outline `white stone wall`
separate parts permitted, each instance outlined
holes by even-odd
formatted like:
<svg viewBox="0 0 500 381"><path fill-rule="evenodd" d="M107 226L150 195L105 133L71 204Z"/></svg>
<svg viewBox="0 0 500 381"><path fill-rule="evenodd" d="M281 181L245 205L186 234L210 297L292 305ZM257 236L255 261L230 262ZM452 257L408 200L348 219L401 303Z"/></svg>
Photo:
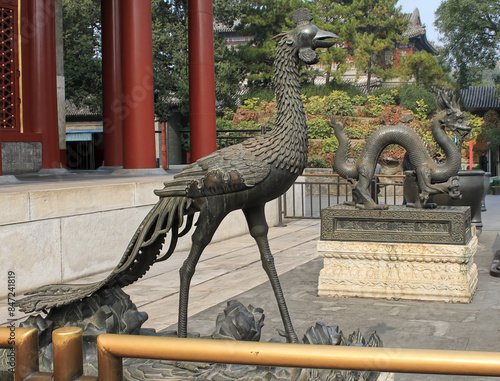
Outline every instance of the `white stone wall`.
<svg viewBox="0 0 500 381"><path fill-rule="evenodd" d="M38 183L0 186L0 283L6 287L0 287L0 298L7 296L7 272L11 270L16 272L16 290L18 294L46 284L66 282L112 269L117 263L138 225L157 200L152 190L163 188L163 182L169 177L153 176L155 177L104 179L74 182L68 181L42 184ZM242 211L235 211L224 220L212 241L218 241L246 233L248 229ZM268 222L270 226L278 224L278 203L275 201L267 205ZM189 250L190 238L187 234L178 241L177 250Z"/></svg>

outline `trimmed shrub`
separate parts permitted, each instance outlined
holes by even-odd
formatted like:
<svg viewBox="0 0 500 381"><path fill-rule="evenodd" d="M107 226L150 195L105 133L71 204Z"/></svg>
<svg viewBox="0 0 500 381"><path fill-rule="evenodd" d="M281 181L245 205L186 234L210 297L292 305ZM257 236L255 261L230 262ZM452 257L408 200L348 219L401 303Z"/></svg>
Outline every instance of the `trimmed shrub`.
<svg viewBox="0 0 500 381"><path fill-rule="evenodd" d="M332 136L328 138L323 140L323 144L322 151L324 153L335 153L339 145L337 138L334 136Z"/></svg>
<svg viewBox="0 0 500 381"><path fill-rule="evenodd" d="M317 117L319 118L310 119L307 123L308 127L308 132L309 138L314 139L326 139L333 135L333 131L326 119Z"/></svg>
<svg viewBox="0 0 500 381"><path fill-rule="evenodd" d="M400 87L399 86L398 90L400 97L400 103L401 107L406 108L411 110L415 113L417 113L419 106L421 109L422 104L418 105L417 101L423 101L427 107L426 111L427 115L431 115L437 110L437 106L435 97L433 94L421 87L413 85L404 85Z"/></svg>
<svg viewBox="0 0 500 381"><path fill-rule="evenodd" d="M399 91L398 88L384 87L382 87L372 92L371 96L372 95L376 97L388 96L392 98L394 102L395 103L388 103L390 104L394 104L398 105L400 101Z"/></svg>
<svg viewBox="0 0 500 381"><path fill-rule="evenodd" d="M392 95L388 94L382 94L378 96L377 95L378 102L379 104L384 105L395 105L395 101Z"/></svg>
<svg viewBox="0 0 500 381"><path fill-rule="evenodd" d="M368 98L364 95L357 95L351 98L351 100L352 104L355 106L362 106L366 104Z"/></svg>
<svg viewBox="0 0 500 381"><path fill-rule="evenodd" d="M312 96L308 97L303 95L302 98L303 98L304 110L306 114L325 116L327 112L327 109L325 101L325 97L316 96Z"/></svg>
<svg viewBox="0 0 500 381"><path fill-rule="evenodd" d="M329 166L326 160L318 156L313 156L308 159L307 167L310 168L328 168Z"/></svg>
<svg viewBox="0 0 500 381"><path fill-rule="evenodd" d="M351 99L346 92L342 91L334 91L324 99L327 107L327 113L337 115L350 115L354 112L354 108L352 104Z"/></svg>

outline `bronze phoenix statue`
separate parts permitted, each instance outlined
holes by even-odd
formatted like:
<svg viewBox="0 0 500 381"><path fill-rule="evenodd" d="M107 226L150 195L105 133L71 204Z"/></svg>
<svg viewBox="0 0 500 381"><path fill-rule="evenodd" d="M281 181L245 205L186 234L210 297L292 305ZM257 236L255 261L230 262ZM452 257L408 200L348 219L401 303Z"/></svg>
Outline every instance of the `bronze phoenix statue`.
<svg viewBox="0 0 500 381"><path fill-rule="evenodd" d="M165 260L171 256L175 248L178 237L185 235L192 227L195 214L199 215L192 238L192 245L188 256L180 270L180 287L178 325L178 336L187 337L187 317L190 283L199 259L204 249L209 243L222 220L232 211L241 209L245 215L250 233L257 243L263 266L273 287L288 340L293 343L298 341L291 322L267 238L268 228L264 211L265 204L286 192L306 166L308 149L306 119L301 98L299 79L299 59L309 65L318 62L316 48L333 46L333 41L328 38L338 38L334 34L320 30L311 23L312 15L308 9L298 9L293 17L296 26L293 30L279 34L274 38L277 43L274 65L274 77L277 102L277 112L274 127L269 133L217 151L189 165L162 189L154 192L160 199L139 226L118 265L103 281L86 285L48 285L31 292L19 304L20 309L28 312L60 306L89 296L101 289L117 286L125 287L142 277L154 263ZM169 248L163 256L159 253L168 232L170 237Z"/></svg>

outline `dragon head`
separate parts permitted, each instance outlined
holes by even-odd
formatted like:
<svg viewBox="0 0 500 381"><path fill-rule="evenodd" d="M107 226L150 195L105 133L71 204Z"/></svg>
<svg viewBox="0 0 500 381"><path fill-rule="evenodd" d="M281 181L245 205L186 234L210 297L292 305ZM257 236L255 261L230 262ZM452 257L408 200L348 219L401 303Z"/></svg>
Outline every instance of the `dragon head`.
<svg viewBox="0 0 500 381"><path fill-rule="evenodd" d="M291 31L287 33L286 44L296 47L298 50L298 55L301 60L307 64L316 64L319 60L319 54L314 50L317 48L327 48L333 46L334 42L326 39L338 39L338 36L330 32L324 31L320 29L311 23L313 17L311 11L306 8L301 8L294 12L293 16L293 20L297 26Z"/></svg>
<svg viewBox="0 0 500 381"><path fill-rule="evenodd" d="M441 110L442 114L439 120L443 128L447 126L450 130L456 137L460 144L463 142L466 136L471 130L470 124L466 121L466 118L460 110L458 103L455 98L450 102L448 98L440 91L438 98L438 105Z"/></svg>

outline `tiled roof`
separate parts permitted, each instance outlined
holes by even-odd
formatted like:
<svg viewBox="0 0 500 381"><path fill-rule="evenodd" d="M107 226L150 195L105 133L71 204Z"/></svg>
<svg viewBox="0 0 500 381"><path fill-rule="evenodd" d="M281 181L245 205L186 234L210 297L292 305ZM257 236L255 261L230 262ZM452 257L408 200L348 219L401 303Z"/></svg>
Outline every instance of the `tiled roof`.
<svg viewBox="0 0 500 381"><path fill-rule="evenodd" d="M405 38L412 39L420 41L419 44L421 44L419 50L423 49L428 52L432 54L438 54L433 44L428 41L426 35L426 26L421 23L419 10L416 7L413 12L413 13L405 15L405 19L409 21L407 29L403 32L402 37Z"/></svg>
<svg viewBox="0 0 500 381"><path fill-rule="evenodd" d="M416 7L413 12L414 13L408 14L406 15L406 19L409 20L409 24L407 30L403 33L403 37L405 38L409 38L416 37L421 35L425 35L426 31L426 26L421 24L419 11Z"/></svg>
<svg viewBox="0 0 500 381"><path fill-rule="evenodd" d="M232 26L228 26L222 23L221 23L214 19L213 24L213 31L216 32L222 33L223 32L233 32L235 31L235 27L239 26L241 22L239 19L235 20Z"/></svg>
<svg viewBox="0 0 500 381"><path fill-rule="evenodd" d="M470 87L466 89L461 90L460 94L463 102L469 110L489 110L493 109L498 110L500 109L500 103L498 99L498 95L494 86L480 86L478 87Z"/></svg>

